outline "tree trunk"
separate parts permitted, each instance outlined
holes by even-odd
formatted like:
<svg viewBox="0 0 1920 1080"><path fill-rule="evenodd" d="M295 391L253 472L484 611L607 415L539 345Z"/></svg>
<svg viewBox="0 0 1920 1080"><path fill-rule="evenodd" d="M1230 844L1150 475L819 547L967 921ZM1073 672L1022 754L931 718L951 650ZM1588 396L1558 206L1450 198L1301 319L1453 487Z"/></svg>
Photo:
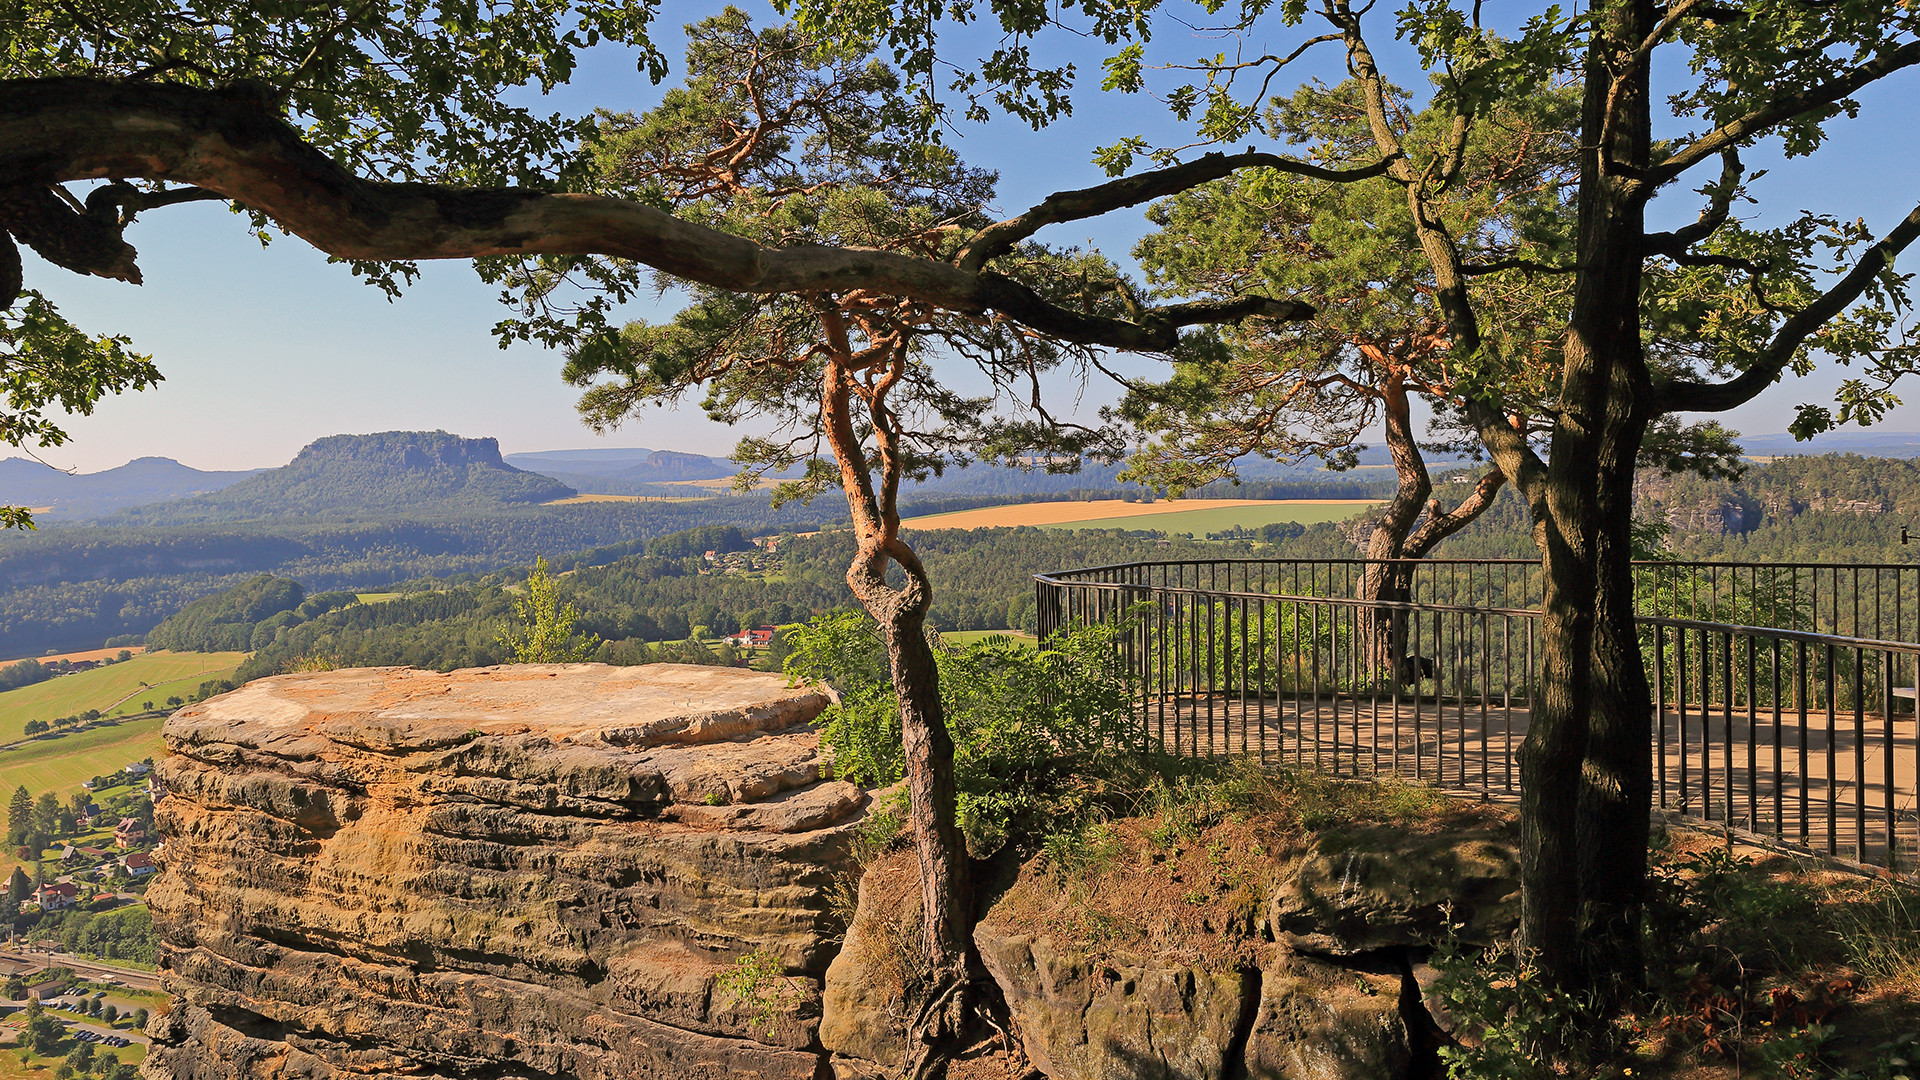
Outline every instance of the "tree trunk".
<svg viewBox="0 0 1920 1080"><path fill-rule="evenodd" d="M1649 800L1648 688L1632 619L1630 532L1633 467L1645 430L1651 383L1642 357L1638 306L1643 262L1644 202L1637 182L1650 156L1649 86L1645 58L1635 52L1657 19L1648 0L1617 0L1595 10L1596 27L1587 57L1578 251L1581 264L1565 348L1561 401L1550 446L1544 514L1535 524L1543 555L1542 668L1528 736L1521 750L1523 938L1550 982L1607 993L1639 977L1638 913L1644 890Z"/></svg>
<svg viewBox="0 0 1920 1080"><path fill-rule="evenodd" d="M921 862L923 897L923 947L925 961L936 969L951 965L965 955L969 930L966 918L967 855L957 823L957 792L954 767L954 746L944 718L934 653L925 633L925 608L898 607L879 623L888 648L894 686L899 702L906 769L910 794L910 827Z"/></svg>
<svg viewBox="0 0 1920 1080"><path fill-rule="evenodd" d="M1431 494L1432 484L1412 429L1409 400L1403 370L1388 369L1380 383L1386 443L1398 477L1397 491L1370 535L1360 587L1360 600L1405 602L1411 580L1410 570L1391 561L1401 559L1407 538ZM1394 682L1401 682L1406 613L1395 608L1370 608L1368 632L1373 668L1385 671Z"/></svg>
<svg viewBox="0 0 1920 1080"><path fill-rule="evenodd" d="M1433 485L1412 430L1409 401L1403 374L1394 370L1381 381L1387 443L1399 479L1396 494L1370 535L1358 599L1375 602L1405 602L1410 600L1415 560L1425 557L1440 542L1466 526L1491 506L1506 478L1498 468L1490 470L1452 511L1446 511L1438 500L1429 500ZM1407 613L1384 607L1368 609L1366 633L1373 665L1396 682L1418 681L1421 666L1405 652Z"/></svg>
<svg viewBox="0 0 1920 1080"><path fill-rule="evenodd" d="M909 985L909 1003L915 1014L909 1026L906 1075L929 1076L952 1052L969 1019L968 975L970 886L968 857L958 825L954 749L941 702L937 664L924 627L932 596L931 582L918 555L899 536L898 493L903 461L896 422L886 403L887 390L902 376L906 358L904 338L875 341L866 356L870 365L886 372L857 389L845 315L827 308L820 313L831 356L822 375L821 425L835 456L859 547L846 575L847 584L882 630L900 714L909 803L909 825L918 858L922 892L921 957L925 971ZM879 462L880 484L876 487L851 414L856 393L866 406ZM906 578L899 588L887 585L888 565L898 565Z"/></svg>

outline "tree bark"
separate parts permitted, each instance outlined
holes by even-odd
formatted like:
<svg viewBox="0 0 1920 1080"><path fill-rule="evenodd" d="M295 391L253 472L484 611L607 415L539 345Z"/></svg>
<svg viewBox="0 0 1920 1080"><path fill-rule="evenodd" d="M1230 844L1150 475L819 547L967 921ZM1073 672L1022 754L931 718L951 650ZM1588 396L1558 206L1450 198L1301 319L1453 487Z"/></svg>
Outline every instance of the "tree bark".
<svg viewBox="0 0 1920 1080"><path fill-rule="evenodd" d="M1538 522L1545 580L1542 625L1544 660L1528 736L1522 750L1522 936L1551 982L1607 993L1622 980L1638 980L1638 915L1644 892L1649 785L1648 688L1632 620L1630 530L1633 468L1645 430L1652 387L1641 350L1639 300L1644 253L1644 197L1638 183L1650 156L1650 90L1645 56L1636 51L1657 20L1648 0L1615 0L1593 12L1596 25L1587 56L1579 210L1581 266L1564 353L1561 403L1550 444L1544 516Z"/></svg>
<svg viewBox="0 0 1920 1080"><path fill-rule="evenodd" d="M1486 473L1452 511L1445 510L1439 500L1429 500L1433 485L1413 432L1404 371L1392 370L1379 382L1386 440L1399 482L1396 493L1370 535L1358 598L1372 602L1405 602L1410 600L1414 561L1424 557L1443 540L1468 525L1491 506L1506 478L1497 467ZM1404 645L1407 614L1402 610L1382 607L1369 609L1367 633L1375 671L1384 670L1396 683L1418 678L1418 666L1408 664Z"/></svg>
<svg viewBox="0 0 1920 1080"><path fill-rule="evenodd" d="M36 199L53 185L75 180L143 178L191 185L259 211L330 256L368 261L473 258L498 255L604 255L628 259L679 277L736 292L810 294L856 291L912 299L956 311L998 311L1034 330L1070 342L1160 353L1175 347L1182 327L1262 316L1288 321L1313 317L1310 304L1253 295L1141 309L1132 319L1111 318L1052 303L1024 284L989 270L886 250L806 245L773 247L695 224L635 200L512 188L466 188L447 184L391 183L360 178L306 142L264 97L245 85L220 89L78 78L0 80L0 193L24 192ZM1119 181L1042 206L1048 212L983 230L996 242L1031 226L1116 207L1252 165L1286 167L1271 155L1210 155L1201 161ZM115 277L136 274L127 248L99 266Z"/></svg>
<svg viewBox="0 0 1920 1080"><path fill-rule="evenodd" d="M1363 601L1406 601L1411 574L1392 561L1403 557L1405 542L1432 491L1431 480L1413 432L1404 370L1388 369L1379 383L1386 442L1398 481L1396 493L1370 534L1360 588ZM1375 670L1385 668L1388 678L1400 682L1406 613L1392 608L1371 608L1369 636Z"/></svg>

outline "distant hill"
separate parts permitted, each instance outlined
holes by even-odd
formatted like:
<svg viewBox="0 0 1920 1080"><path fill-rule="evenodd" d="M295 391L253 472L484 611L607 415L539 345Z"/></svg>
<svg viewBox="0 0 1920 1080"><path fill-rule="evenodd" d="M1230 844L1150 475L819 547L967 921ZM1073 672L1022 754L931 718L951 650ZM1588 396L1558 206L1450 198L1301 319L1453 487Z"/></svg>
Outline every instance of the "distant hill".
<svg viewBox="0 0 1920 1080"><path fill-rule="evenodd" d="M550 477L506 465L493 438L467 439L441 431L330 436L306 446L287 466L262 472L215 492L125 511L112 523L132 525L173 525L324 516L370 517L484 511L546 502L571 496L575 490Z"/></svg>
<svg viewBox="0 0 1920 1080"><path fill-rule="evenodd" d="M1747 454L1754 457L1770 457L1792 455L1821 455L1835 453L1851 453L1866 457L1905 458L1920 457L1920 432L1904 432L1866 429L1822 433L1809 441L1798 441L1786 433L1741 436L1738 440Z"/></svg>
<svg viewBox="0 0 1920 1080"><path fill-rule="evenodd" d="M725 478L736 474L739 466L726 459L697 454L641 448L596 448L515 453L505 456L506 463L552 477L585 493L623 495L683 494L685 490L662 486L677 482ZM1095 491L1114 491L1126 487L1117 478L1122 466L1087 463L1075 473L1050 473L1041 468L1026 469L983 463L948 469L945 474L905 486L909 499L936 496L998 496L1017 498ZM1304 483L1376 483L1391 476L1388 454L1381 446L1362 452L1358 469L1334 474L1314 462L1284 465L1262 459L1247 459L1240 470L1244 480ZM1438 467L1453 459L1436 455L1428 463ZM798 469L778 476L798 476Z"/></svg>
<svg viewBox="0 0 1920 1080"><path fill-rule="evenodd" d="M615 449L610 448L527 452L505 455L506 463L557 479L585 493L627 495L676 494L658 485L687 481L713 480L734 476L740 468L730 460L692 453L641 448Z"/></svg>
<svg viewBox="0 0 1920 1080"><path fill-rule="evenodd" d="M255 475L263 470L201 471L164 457L143 457L118 467L94 473L71 474L23 457L0 460L0 502L33 507L45 518L75 520L107 515L130 507L217 491Z"/></svg>

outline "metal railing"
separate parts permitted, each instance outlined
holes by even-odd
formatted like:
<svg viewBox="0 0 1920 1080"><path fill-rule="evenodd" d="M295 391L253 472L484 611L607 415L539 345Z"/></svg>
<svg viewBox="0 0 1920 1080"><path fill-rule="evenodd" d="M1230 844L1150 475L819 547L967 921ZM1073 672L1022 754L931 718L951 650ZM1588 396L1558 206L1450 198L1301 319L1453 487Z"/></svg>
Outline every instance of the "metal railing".
<svg viewBox="0 0 1920 1080"><path fill-rule="evenodd" d="M1528 729L1539 662L1540 565L1520 560L1218 560L1136 562L1035 576L1041 638L1076 624L1113 625L1116 661L1134 695L1143 732L1170 753L1199 756L1235 754L1354 775L1393 773L1494 799L1518 794L1516 755ZM1920 840L1914 707L1920 664L1920 566L1832 566L1662 562L1636 564L1636 602L1642 649L1657 705L1649 722L1655 804L1671 812L1859 864L1907 867ZM1364 584L1383 575L1400 588L1374 600Z"/></svg>

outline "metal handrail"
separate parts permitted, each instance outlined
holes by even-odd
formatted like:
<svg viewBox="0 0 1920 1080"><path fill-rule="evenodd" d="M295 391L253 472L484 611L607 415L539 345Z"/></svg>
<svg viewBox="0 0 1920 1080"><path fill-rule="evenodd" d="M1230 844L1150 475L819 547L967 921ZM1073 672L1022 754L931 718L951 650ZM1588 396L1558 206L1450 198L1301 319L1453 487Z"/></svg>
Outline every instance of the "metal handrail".
<svg viewBox="0 0 1920 1080"><path fill-rule="evenodd" d="M1530 720L1542 647L1537 602L1540 563L1515 559L1394 560L1229 558L1144 560L1034 575L1042 638L1074 624L1111 624L1115 664L1132 689L1144 734L1171 752L1198 756L1239 752L1341 772L1396 772L1492 798L1515 792L1516 753ZM1911 711L1920 677L1920 565L1637 561L1636 621L1656 704L1649 724L1656 806L1859 864L1894 866L1920 848L1919 754ZM1369 599L1359 593L1369 567L1400 569L1404 599Z"/></svg>

